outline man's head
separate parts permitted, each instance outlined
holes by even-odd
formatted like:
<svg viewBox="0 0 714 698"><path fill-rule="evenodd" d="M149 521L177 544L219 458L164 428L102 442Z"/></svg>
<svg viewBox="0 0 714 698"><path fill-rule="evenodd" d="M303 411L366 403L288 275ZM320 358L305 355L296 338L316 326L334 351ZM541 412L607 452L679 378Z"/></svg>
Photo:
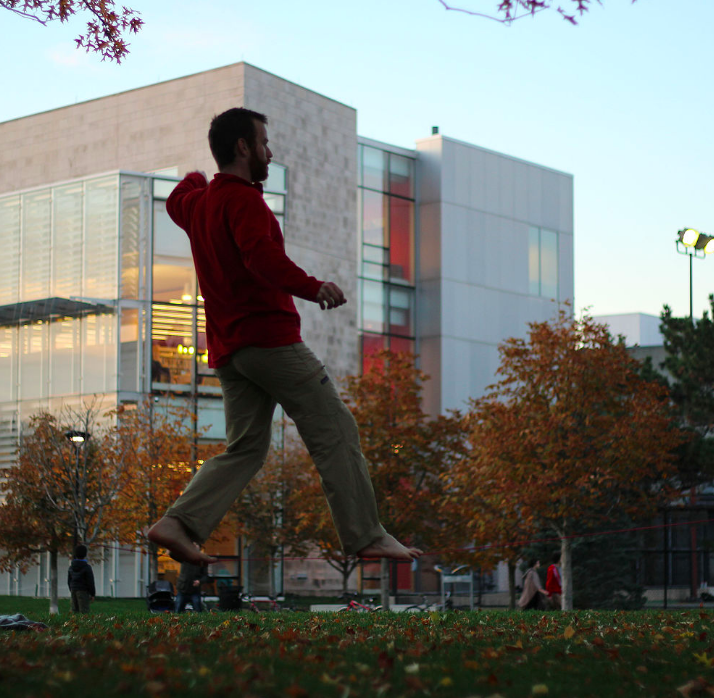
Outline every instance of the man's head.
<svg viewBox="0 0 714 698"><path fill-rule="evenodd" d="M75 559L81 560L86 558L87 554L87 547L82 544L76 546L75 551Z"/></svg>
<svg viewBox="0 0 714 698"><path fill-rule="evenodd" d="M559 552L554 552L552 556L552 563L556 565L560 564L561 557L561 553Z"/></svg>
<svg viewBox="0 0 714 698"><path fill-rule="evenodd" d="M210 148L219 170L224 171L237 166L245 172L253 183L263 181L268 178L268 166L273 155L268 147L267 128L267 117L263 114L243 108L233 108L215 116L211 123L208 136Z"/></svg>

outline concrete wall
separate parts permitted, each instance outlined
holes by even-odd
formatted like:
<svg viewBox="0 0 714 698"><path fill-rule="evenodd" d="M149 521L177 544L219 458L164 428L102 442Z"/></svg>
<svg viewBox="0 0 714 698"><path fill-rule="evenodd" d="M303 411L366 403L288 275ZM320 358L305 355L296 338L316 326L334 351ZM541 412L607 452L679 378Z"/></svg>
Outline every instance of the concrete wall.
<svg viewBox="0 0 714 698"><path fill-rule="evenodd" d="M418 301L418 322L423 370L437 379L427 384L426 397L429 412L436 413L451 408L463 408L469 398L480 396L494 380L499 361L497 346L506 338L526 336L528 322L551 319L560 303L573 299L573 184L571 176L437 135L417 142L420 171L420 285ZM530 225L559 232L559 291L557 301L529 294L528 235Z"/></svg>

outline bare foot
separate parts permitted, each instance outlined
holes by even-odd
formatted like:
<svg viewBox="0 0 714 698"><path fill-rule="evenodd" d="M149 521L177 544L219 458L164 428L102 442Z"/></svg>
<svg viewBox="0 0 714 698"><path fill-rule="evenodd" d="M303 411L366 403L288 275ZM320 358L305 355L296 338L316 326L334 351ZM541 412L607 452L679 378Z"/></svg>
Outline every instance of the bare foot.
<svg viewBox="0 0 714 698"><path fill-rule="evenodd" d="M421 556L424 552L417 548L411 547L407 548L396 540L391 534L386 534L359 551L356 556L363 558L385 558L401 560L412 560Z"/></svg>
<svg viewBox="0 0 714 698"><path fill-rule="evenodd" d="M168 549L171 558L179 562L187 562L201 566L217 562L216 558L211 557L202 552L189 537L180 521L173 517L163 517L149 530L148 535L149 540L156 544Z"/></svg>

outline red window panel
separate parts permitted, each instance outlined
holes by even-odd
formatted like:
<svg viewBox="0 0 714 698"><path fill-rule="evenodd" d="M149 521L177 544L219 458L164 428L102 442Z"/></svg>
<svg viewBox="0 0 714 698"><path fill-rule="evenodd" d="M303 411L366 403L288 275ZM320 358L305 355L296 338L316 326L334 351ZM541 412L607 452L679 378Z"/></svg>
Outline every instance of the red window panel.
<svg viewBox="0 0 714 698"><path fill-rule="evenodd" d="M400 199L391 196L389 200L390 212L390 226L389 230L390 252L390 275L392 279L397 279L414 283L414 237L413 233L414 225L414 206L413 202Z"/></svg>
<svg viewBox="0 0 714 698"><path fill-rule="evenodd" d="M414 342L413 340L401 337L390 337L389 342L389 347L392 352L397 353L407 353L414 354Z"/></svg>
<svg viewBox="0 0 714 698"><path fill-rule="evenodd" d="M364 374L374 365L375 361L373 357L375 353L386 348L386 338L384 335L364 334L362 336L362 370Z"/></svg>

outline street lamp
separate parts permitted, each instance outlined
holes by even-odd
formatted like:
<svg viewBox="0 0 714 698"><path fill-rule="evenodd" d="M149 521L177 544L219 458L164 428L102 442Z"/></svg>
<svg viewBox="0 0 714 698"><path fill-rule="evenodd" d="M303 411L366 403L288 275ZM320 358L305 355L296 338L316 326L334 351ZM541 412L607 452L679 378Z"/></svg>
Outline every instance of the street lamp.
<svg viewBox="0 0 714 698"><path fill-rule="evenodd" d="M690 269L690 320L694 323L693 312L693 275L692 262L694 258L703 258L707 255L714 253L714 237L703 233L693 228L684 228L679 230L675 241L677 252L688 256Z"/></svg>
<svg viewBox="0 0 714 698"><path fill-rule="evenodd" d="M75 430L69 430L64 433L65 436L75 449L76 459L76 466L74 483L75 491L75 498L79 499L78 484L80 454L82 449L90 438L90 434L87 432ZM75 525L73 545L75 550L79 542L77 527ZM77 506L76 501L74 506Z"/></svg>

